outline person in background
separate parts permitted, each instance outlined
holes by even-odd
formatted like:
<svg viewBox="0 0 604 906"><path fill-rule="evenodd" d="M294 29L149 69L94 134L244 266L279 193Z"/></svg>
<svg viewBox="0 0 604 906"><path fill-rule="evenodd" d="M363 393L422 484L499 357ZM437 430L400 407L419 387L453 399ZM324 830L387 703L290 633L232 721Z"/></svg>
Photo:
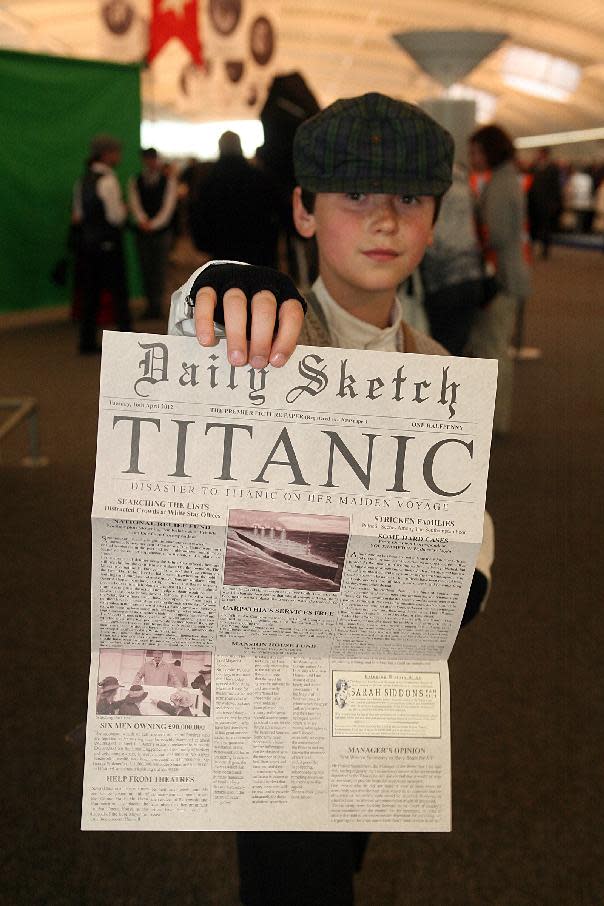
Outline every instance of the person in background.
<svg viewBox="0 0 604 906"><path fill-rule="evenodd" d="M538 151L530 170L533 179L528 192L528 210L531 239L534 243L540 242L541 246L541 257L546 260L549 256L552 233L556 229L563 207L562 202L561 179L558 166L551 160L550 148L543 148Z"/></svg>
<svg viewBox="0 0 604 906"><path fill-rule="evenodd" d="M472 325L483 300L483 271L482 254L476 233L473 200L465 169L460 164L454 164L452 186L443 198L438 220L435 225L432 245L428 246L420 268L424 290L423 304L429 321L431 335L453 355L463 355Z"/></svg>
<svg viewBox="0 0 604 906"><path fill-rule="evenodd" d="M215 259L234 259L258 265L275 266L278 260L279 210L274 187L268 175L250 163L243 155L239 135L227 130L219 140L219 159L191 198L189 213L189 226L195 246Z"/></svg>
<svg viewBox="0 0 604 906"><path fill-rule="evenodd" d="M595 194L594 205L594 213L593 230L597 233L604 233L604 179L602 179L599 184ZM604 252L604 243L602 249Z"/></svg>
<svg viewBox="0 0 604 906"><path fill-rule="evenodd" d="M173 663L170 670L169 683L167 684L180 688L189 686L187 674L181 665L181 661L177 659Z"/></svg>
<svg viewBox="0 0 604 906"><path fill-rule="evenodd" d="M205 716L210 716L211 706L211 670L208 666L200 668L197 676L191 681L191 687L200 690L202 697L202 711Z"/></svg>
<svg viewBox="0 0 604 906"><path fill-rule="evenodd" d="M195 696L191 693L185 690L178 690L170 695L170 702L152 699L150 701L158 708L168 714L175 716L192 716L191 706L194 704Z"/></svg>
<svg viewBox="0 0 604 906"><path fill-rule="evenodd" d="M120 686L118 679L113 676L107 676L98 685L98 690L96 704L96 713L106 715L114 713L118 704L114 702L115 696Z"/></svg>
<svg viewBox="0 0 604 906"><path fill-rule="evenodd" d="M148 693L138 684L132 684L124 699L116 703L115 713L122 715L129 715L140 716L141 712L139 706L142 701L147 697Z"/></svg>
<svg viewBox="0 0 604 906"><path fill-rule="evenodd" d="M172 675L173 666L163 659L163 651L159 650L155 650L151 659L146 661L135 677L135 682L147 685L159 685L163 686L170 685L175 685L175 683L170 682Z"/></svg>
<svg viewBox="0 0 604 906"><path fill-rule="evenodd" d="M111 293L119 331L129 331L131 326L128 302L128 290L123 245L123 227L128 215L115 169L121 158L121 142L111 135L99 135L91 140L90 153L84 176L75 186L72 221L80 227L80 258L83 287L79 348L80 354L95 354L101 352L97 340L97 317L102 292L106 290Z"/></svg>
<svg viewBox="0 0 604 906"><path fill-rule="evenodd" d="M593 192L594 188L592 176L587 169L571 164L569 174L564 187L564 202L565 208L571 211L575 217L575 230L580 233L590 233L593 216Z"/></svg>
<svg viewBox="0 0 604 906"><path fill-rule="evenodd" d="M191 682L191 687L196 688L204 692L208 685L206 681L206 673L209 673L209 668L201 667L198 672L196 676Z"/></svg>
<svg viewBox="0 0 604 906"><path fill-rule="evenodd" d="M145 318L158 319L162 317L162 304L166 278L167 263L172 240L172 224L177 202L177 183L174 176L163 171L162 163L155 148L148 148L141 151L143 170L136 178L132 178L129 183L129 206L136 228L136 240L144 291L147 301Z"/></svg>
<svg viewBox="0 0 604 906"><path fill-rule="evenodd" d="M511 421L513 386L513 360L508 353L520 304L530 293L530 276L523 250L523 239L526 215L524 193L520 182L513 141L505 131L496 125L489 125L476 130L470 138L469 150L471 167L480 174L489 174L483 181L477 200L477 220L485 258L494 268L499 291L489 303L478 312L469 340L469 349L472 355L484 358L496 358L499 364L497 393L494 420L494 434L501 436L509 433Z"/></svg>

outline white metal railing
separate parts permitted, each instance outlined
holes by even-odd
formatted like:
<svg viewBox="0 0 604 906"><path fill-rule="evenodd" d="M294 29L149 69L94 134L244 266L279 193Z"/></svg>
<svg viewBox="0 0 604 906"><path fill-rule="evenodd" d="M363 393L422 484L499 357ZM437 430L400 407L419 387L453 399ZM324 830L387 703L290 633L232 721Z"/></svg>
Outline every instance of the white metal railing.
<svg viewBox="0 0 604 906"><path fill-rule="evenodd" d="M29 437L29 444L30 454L22 459L22 465L29 467L39 467L48 465L48 458L39 454L38 402L34 397L22 397L20 398L0 398L0 410L13 411L0 425L0 442L13 430L23 422L27 422Z"/></svg>

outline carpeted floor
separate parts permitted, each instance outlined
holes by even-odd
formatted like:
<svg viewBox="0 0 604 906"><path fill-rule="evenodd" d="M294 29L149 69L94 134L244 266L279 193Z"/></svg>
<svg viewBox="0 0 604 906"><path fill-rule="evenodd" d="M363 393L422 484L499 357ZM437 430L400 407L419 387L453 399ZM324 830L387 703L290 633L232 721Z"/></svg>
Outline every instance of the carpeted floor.
<svg viewBox="0 0 604 906"><path fill-rule="evenodd" d="M601 808L603 717L600 664L604 647L601 591L595 580L602 561L601 430L604 256L599 252L555 248L550 261L536 263L534 295L527 310L525 342L542 347L543 359L517 363L513 432L493 449L488 503L498 530L493 592L486 612L462 632L451 657L454 829L450 835L374 835L357 885L357 906L594 906L603 901ZM229 906L237 902L234 839L232 834L81 833L79 827L82 764L80 749L65 742L65 734L84 717L89 651L90 508L93 482L99 362L77 356L71 324L0 332L0 396L35 395L40 402L42 446L51 463L44 469L23 469L19 460L27 451L25 428L17 430L2 444L0 466L1 593L3 609L4 720L4 869L0 895L1 904L79 904L125 906L171 901L180 905Z"/></svg>

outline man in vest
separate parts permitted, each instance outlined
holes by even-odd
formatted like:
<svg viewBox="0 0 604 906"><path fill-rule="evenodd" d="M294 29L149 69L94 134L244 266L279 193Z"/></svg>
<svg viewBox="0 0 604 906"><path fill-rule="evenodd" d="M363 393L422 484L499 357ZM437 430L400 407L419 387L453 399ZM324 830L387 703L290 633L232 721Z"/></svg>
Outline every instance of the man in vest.
<svg viewBox="0 0 604 906"><path fill-rule="evenodd" d="M81 241L83 292L79 350L83 354L94 354L100 351L97 341L97 315L103 290L111 294L118 329L124 331L130 330L130 319L128 307L128 289L122 239L123 226L128 215L115 169L121 158L121 142L111 135L97 135L91 142L89 159L84 176L75 188L73 220L81 226Z"/></svg>
<svg viewBox="0 0 604 906"><path fill-rule="evenodd" d="M177 184L174 177L165 175L157 152L153 147L142 151L143 170L137 177L130 180L129 187L129 206L137 228L136 237L144 291L147 301L146 318L162 318L162 305L168 257L172 238L171 224L177 201Z"/></svg>

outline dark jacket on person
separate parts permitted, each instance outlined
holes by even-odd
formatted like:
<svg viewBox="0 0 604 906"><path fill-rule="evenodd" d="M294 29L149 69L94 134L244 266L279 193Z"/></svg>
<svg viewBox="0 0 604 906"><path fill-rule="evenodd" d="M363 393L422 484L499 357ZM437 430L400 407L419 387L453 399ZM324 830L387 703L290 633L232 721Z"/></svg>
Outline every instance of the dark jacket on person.
<svg viewBox="0 0 604 906"><path fill-rule="evenodd" d="M119 702L116 711L120 715L133 715L140 716L141 712L138 706L135 702L129 701L127 699L123 699L123 700Z"/></svg>
<svg viewBox="0 0 604 906"><path fill-rule="evenodd" d="M250 164L242 155L225 155L217 161L190 206L189 216L192 239L197 248L210 254L212 258L244 261L255 265L276 266L279 229L278 203L272 182L264 172Z"/></svg>
<svg viewBox="0 0 604 906"><path fill-rule="evenodd" d="M81 239L84 249L99 250L103 248L110 248L118 246L121 241L122 232L120 228L110 223L107 218L103 202L97 193L97 185L99 181L105 174L94 171L88 167L81 181L81 198L82 208Z"/></svg>

